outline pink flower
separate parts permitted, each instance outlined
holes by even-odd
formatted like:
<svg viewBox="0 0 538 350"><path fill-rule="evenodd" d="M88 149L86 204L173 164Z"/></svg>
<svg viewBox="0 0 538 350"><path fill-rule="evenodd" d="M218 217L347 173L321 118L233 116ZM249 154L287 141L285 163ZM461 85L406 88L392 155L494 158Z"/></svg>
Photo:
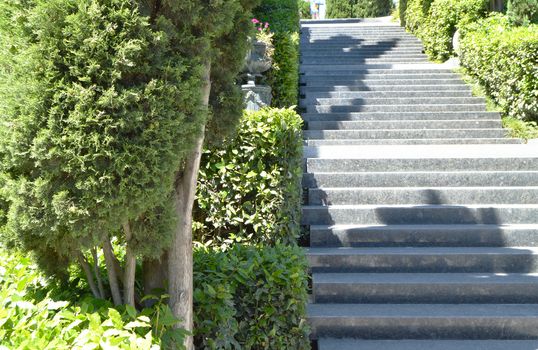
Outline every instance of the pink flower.
<svg viewBox="0 0 538 350"><path fill-rule="evenodd" d="M267 21L265 24L265 28L269 28L269 24Z"/></svg>
<svg viewBox="0 0 538 350"><path fill-rule="evenodd" d="M258 22L260 21L255 18L254 18L250 21L255 24L260 23Z"/></svg>
<svg viewBox="0 0 538 350"><path fill-rule="evenodd" d="M262 31L262 28L258 28L258 31Z"/></svg>

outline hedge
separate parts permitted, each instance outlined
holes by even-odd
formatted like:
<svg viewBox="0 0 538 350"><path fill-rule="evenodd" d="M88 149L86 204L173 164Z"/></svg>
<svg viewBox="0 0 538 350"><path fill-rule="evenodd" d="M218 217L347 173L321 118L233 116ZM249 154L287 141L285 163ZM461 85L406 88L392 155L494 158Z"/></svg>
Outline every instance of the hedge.
<svg viewBox="0 0 538 350"><path fill-rule="evenodd" d="M511 23L518 25L528 25L532 23L538 23L538 0L509 0L507 7L507 15Z"/></svg>
<svg viewBox="0 0 538 350"><path fill-rule="evenodd" d="M327 0L327 18L363 18L384 16L389 15L392 5L392 0Z"/></svg>
<svg viewBox="0 0 538 350"><path fill-rule="evenodd" d="M302 157L302 118L290 109L267 109L257 112L245 112L238 129L238 135L233 139L227 140L221 147L208 150L203 153L194 213L196 223L194 233L195 239L202 242L213 241L225 241L237 236L255 243L273 244L277 241L294 244L300 232Z"/></svg>
<svg viewBox="0 0 538 350"><path fill-rule="evenodd" d="M273 97L272 106L283 108L298 105L299 63L299 5L297 0L264 0L260 6L255 11L255 16L259 19L270 24L271 31L274 32L274 40L275 52L273 57L275 68L271 69L266 75L269 84L272 88L272 93Z"/></svg>
<svg viewBox="0 0 538 350"><path fill-rule="evenodd" d="M400 25L404 27L406 26L406 14L407 4L407 0L399 0L398 11L399 11Z"/></svg>
<svg viewBox="0 0 538 350"><path fill-rule="evenodd" d="M307 298L307 263L301 248L281 245L273 247L262 247L235 245L230 250L206 248L196 248L194 255L194 278L195 342L197 348L213 349L309 349L308 328L305 321Z"/></svg>
<svg viewBox="0 0 538 350"><path fill-rule="evenodd" d="M430 7L433 1L434 0L407 0L407 4L405 12L405 25L406 29L420 37L420 32L423 28L425 26Z"/></svg>
<svg viewBox="0 0 538 350"><path fill-rule="evenodd" d="M434 0L430 8L425 24L420 30L419 35L423 41L426 53L433 59L442 61L448 59L453 50L452 41L454 34L459 26L474 22L481 18L485 17L487 9L489 4L489 0Z"/></svg>
<svg viewBox="0 0 538 350"><path fill-rule="evenodd" d="M507 17L500 15L496 15L464 27L462 31L461 50L461 63L472 76L476 77L485 88L487 92L502 109L504 115L528 121L538 121L538 70L536 62L538 62L538 25L534 24L526 27L512 27Z"/></svg>

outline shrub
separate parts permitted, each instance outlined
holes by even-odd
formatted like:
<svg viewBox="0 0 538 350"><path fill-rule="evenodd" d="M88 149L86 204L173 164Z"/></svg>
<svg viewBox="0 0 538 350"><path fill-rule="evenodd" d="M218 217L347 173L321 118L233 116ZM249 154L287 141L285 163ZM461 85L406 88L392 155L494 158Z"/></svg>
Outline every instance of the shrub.
<svg viewBox="0 0 538 350"><path fill-rule="evenodd" d="M392 0L327 0L327 18L362 18L384 16L389 14L392 6Z"/></svg>
<svg viewBox="0 0 538 350"><path fill-rule="evenodd" d="M507 7L507 14L510 20L513 24L520 25L527 25L533 23L538 23L538 0L509 0Z"/></svg>
<svg viewBox="0 0 538 350"><path fill-rule="evenodd" d="M435 0L432 4L425 24L420 31L420 36L423 40L426 53L432 58L436 60L445 60L449 57L453 50L452 43L452 39L457 27L473 22L485 16L489 4L489 0Z"/></svg>
<svg viewBox="0 0 538 350"><path fill-rule="evenodd" d="M327 18L353 18L353 7L357 0L326 0L326 14Z"/></svg>
<svg viewBox="0 0 538 350"><path fill-rule="evenodd" d="M433 0L407 0L407 3L405 13L405 25L406 29L419 36L420 36L420 32L425 25L428 16L429 10Z"/></svg>
<svg viewBox="0 0 538 350"><path fill-rule="evenodd" d="M357 0L356 4L353 7L353 17L360 18L364 18L385 16L389 15L392 7L392 0Z"/></svg>
<svg viewBox="0 0 538 350"><path fill-rule="evenodd" d="M47 284L48 280L38 272L30 259L12 251L8 255L5 250L0 249L0 344L2 349L90 349L103 348L126 349L159 349L163 339L174 333L177 342L182 336L182 332L169 332L165 327L177 322L167 307L159 303L156 309L137 313L134 308L124 307L115 310L108 302L87 297L77 305L67 300L53 299L48 294L60 294ZM160 313L160 324L152 323L148 316L153 316L157 308ZM43 298L39 298L39 294L44 294ZM62 295L68 294L63 290Z"/></svg>
<svg viewBox="0 0 538 350"><path fill-rule="evenodd" d="M195 220L199 222L195 227L195 238L204 242L209 240L220 241L226 240L233 236L238 236L251 241L271 244L275 242L294 243L299 234L300 203L301 199L302 153L301 118L292 109L269 109L252 113L246 112L241 120L237 137L226 142L222 147L208 150L203 153L195 210Z"/></svg>
<svg viewBox="0 0 538 350"><path fill-rule="evenodd" d="M263 21L270 23L271 29L275 34L274 39L275 52L273 58L275 67L266 74L268 82L272 89L273 100L272 105L276 107L284 108L297 105L298 101L299 61L299 5L297 0L265 0L255 11L255 17Z"/></svg>
<svg viewBox="0 0 538 350"><path fill-rule="evenodd" d="M533 121L538 121L538 79L536 79L536 62L538 62L538 25L531 25L527 27L511 27L507 18L501 15L496 15L463 28L461 46L461 62L471 75L477 78L484 87L486 91L501 108L504 115L522 120Z"/></svg>
<svg viewBox="0 0 538 350"><path fill-rule="evenodd" d="M195 313L195 340L197 348L220 349L230 348L253 349L309 349L308 330L305 322L307 297L307 263L302 248L278 245L273 248L236 245L228 250L197 248L194 255Z"/></svg>
<svg viewBox="0 0 538 350"><path fill-rule="evenodd" d="M300 18L303 19L311 19L311 10L310 3L304 0L298 0L299 7L300 13Z"/></svg>

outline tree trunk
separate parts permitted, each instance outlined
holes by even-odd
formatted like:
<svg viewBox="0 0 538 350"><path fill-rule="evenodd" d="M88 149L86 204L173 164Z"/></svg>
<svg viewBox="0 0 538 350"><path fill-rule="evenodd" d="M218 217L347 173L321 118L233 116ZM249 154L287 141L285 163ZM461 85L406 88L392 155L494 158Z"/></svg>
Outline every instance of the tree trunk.
<svg viewBox="0 0 538 350"><path fill-rule="evenodd" d="M168 271L167 254L166 252L158 259L145 259L143 262L143 267L142 271L143 275L144 295L154 295L158 296L163 293L166 293L165 288L165 283L168 279ZM149 300L149 299L145 301L144 307L150 307L155 304L156 300Z"/></svg>
<svg viewBox="0 0 538 350"><path fill-rule="evenodd" d="M176 327L180 327L192 333L193 329L193 263L192 240L192 211L196 189L198 173L203 145L205 128L201 129L194 148L189 154L185 161L184 167L176 178L174 194L174 203L178 221L172 243L168 253L169 298L169 305L174 315L182 321ZM209 61L205 66L203 79L204 83L202 98L204 106L208 106L211 86L210 75L211 68ZM190 335L185 341L186 350L194 350L193 339Z"/></svg>
<svg viewBox="0 0 538 350"><path fill-rule="evenodd" d="M100 294L98 289L95 284L94 277L92 273L88 262L84 256L81 252L79 252L77 257L80 265L85 274L88 284L95 298L101 298L104 297Z"/></svg>
<svg viewBox="0 0 538 350"><path fill-rule="evenodd" d="M103 249L109 282L110 287L113 300L115 305L121 305L122 301L120 289L119 287L118 276L116 272L116 268L115 257L113 251L112 246L108 237L107 237L103 244Z"/></svg>
<svg viewBox="0 0 538 350"><path fill-rule="evenodd" d="M124 300L125 304L135 307L135 284L136 262L136 256L132 248L132 234L129 222L123 224L124 231L126 238L126 247L125 266L123 283L124 287Z"/></svg>

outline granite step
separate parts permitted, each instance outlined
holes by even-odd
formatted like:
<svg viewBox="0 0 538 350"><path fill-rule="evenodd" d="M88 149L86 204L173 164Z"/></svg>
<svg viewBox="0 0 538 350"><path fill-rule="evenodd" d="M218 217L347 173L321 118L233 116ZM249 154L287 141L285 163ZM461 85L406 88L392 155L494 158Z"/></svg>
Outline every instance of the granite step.
<svg viewBox="0 0 538 350"><path fill-rule="evenodd" d="M463 224L530 224L535 223L538 216L538 204L467 204L457 205L441 204L403 205L373 204L355 205L332 205L328 206L306 205L302 207L302 225L311 225L358 224L381 225L413 225L422 224L427 225L452 224L456 225Z"/></svg>
<svg viewBox="0 0 538 350"><path fill-rule="evenodd" d="M388 188L392 187L399 188L406 187L411 189L413 188L427 186L439 187L496 186L538 186L538 171L480 171L464 170L462 171L419 171L371 172L324 172L306 173L303 175L302 186L306 188L322 188L349 187L353 188L364 187L384 187Z"/></svg>
<svg viewBox="0 0 538 350"><path fill-rule="evenodd" d="M394 80L398 80L435 79L459 79L459 76L453 73L437 73L433 72L425 73L412 73L390 74L382 74L372 73L362 74L358 73L354 74L343 74L339 72L327 72L329 73L312 75L313 74L303 75L301 78L302 81L311 81L331 79L332 80L340 79L345 80L353 79L358 80L386 80L390 82Z"/></svg>
<svg viewBox="0 0 538 350"><path fill-rule="evenodd" d="M307 113L338 113L361 112L395 112L399 111L404 112L436 112L455 111L478 112L484 111L486 108L485 104L478 101L474 103L459 104L453 103L441 104L437 103L433 104L399 104L395 103L389 104L378 104L376 105L370 104L343 106L326 105L310 106L307 107Z"/></svg>
<svg viewBox="0 0 538 350"><path fill-rule="evenodd" d="M409 303L424 304L466 304L478 303L485 304L492 303L509 304L534 303L538 304L538 273L393 273L314 273L312 277L314 299L316 303L358 303L365 304L369 303L380 304L386 303L403 304Z"/></svg>
<svg viewBox="0 0 538 350"><path fill-rule="evenodd" d="M314 58L301 58L299 62L312 65L324 65L347 64L354 64L358 63L365 64L373 64L396 63L417 63L428 62L426 57L415 58L401 57L385 57L387 58L379 57L381 58L375 57L362 57L336 58L322 58L318 59Z"/></svg>
<svg viewBox="0 0 538 350"><path fill-rule="evenodd" d="M366 247L358 248L342 247L332 248L326 247L324 248L308 248L307 253L308 264L313 273L531 273L538 272L538 247Z"/></svg>
<svg viewBox="0 0 538 350"><path fill-rule="evenodd" d="M367 340L348 338L341 339L335 338L322 338L318 340L318 349L321 350L418 350L538 350L538 340L409 340L405 339L393 340Z"/></svg>
<svg viewBox="0 0 538 350"><path fill-rule="evenodd" d="M376 129L380 129L384 130L393 129L452 129L457 125L460 129L472 129L476 128L483 129L502 128L501 119L492 119L474 120L434 120L412 121L407 120L401 121L396 120L380 121L312 121L308 122L308 130L355 130Z"/></svg>
<svg viewBox="0 0 538 350"><path fill-rule="evenodd" d="M336 139L329 139L307 140L303 142L307 147L311 147L337 145L404 145L439 145L462 144L521 144L525 142L521 139L513 138L469 138L447 139L441 138L429 139L424 139Z"/></svg>
<svg viewBox="0 0 538 350"><path fill-rule="evenodd" d="M458 75L451 69L415 69L371 69L363 68L361 69L347 68L336 70L338 69L328 69L325 67L322 69L312 70L303 72L302 75L307 76L313 76L320 75L324 76L329 75L361 75L359 76L378 75L380 76L385 75L393 75L412 74L416 75L427 74L451 74Z"/></svg>
<svg viewBox="0 0 538 350"><path fill-rule="evenodd" d="M524 186L515 187L503 186L452 187L442 187L363 187L355 188L351 187L329 188L309 188L308 193L308 205L325 205L383 204L390 205L413 204L419 205L426 204L448 204L452 205L467 204L538 204L538 187Z"/></svg>
<svg viewBox="0 0 538 350"><path fill-rule="evenodd" d="M464 83L457 77L452 78L436 79L403 79L386 81L386 79L363 79L350 77L339 79L334 79L330 76L329 78L309 79L306 84L307 87L321 86L325 87L344 86L350 87L361 86L369 87L367 86L386 85L395 85L404 86L409 89L413 89L415 85L459 85Z"/></svg>
<svg viewBox="0 0 538 350"><path fill-rule="evenodd" d="M441 247L497 247L538 246L538 224L502 225L495 224L483 225L469 224L455 225L451 224L441 225L434 225L417 224L413 225L310 225L310 247Z"/></svg>
<svg viewBox="0 0 538 350"><path fill-rule="evenodd" d="M413 139L452 138L503 138L506 134L506 129L498 128L487 128L457 129L444 129L440 128L436 129L375 129L353 130L308 130L304 131L304 136L306 140L319 139L327 140L332 139L404 139Z"/></svg>
<svg viewBox="0 0 538 350"><path fill-rule="evenodd" d="M499 119L501 115L497 112L486 112L482 111L468 112L450 112L373 112L367 113L361 112L339 113L329 113L325 114L317 113L303 113L302 118L308 122L318 122L349 121L379 121L402 120L412 121L429 120L467 120L471 119L476 120L484 120Z"/></svg>
<svg viewBox="0 0 538 350"><path fill-rule="evenodd" d="M300 93L306 97L313 93L317 93L321 92L325 93L330 92L363 92L367 91L378 92L400 92L405 88L398 84L391 85L380 80L364 85L357 84L353 86L348 86L339 84L315 85L306 85L300 86ZM457 90L462 91L470 91L470 88L462 82L455 80L446 85L433 83L427 84L414 84L406 87L406 90L411 91L453 91Z"/></svg>
<svg viewBox="0 0 538 350"><path fill-rule="evenodd" d="M308 94L308 97L301 98L300 101L301 105L313 104L318 103L323 104L323 102L329 99L339 100L340 99L353 99L376 98L445 98L472 97L472 92L469 90L441 91L413 91L408 90L404 91L367 91L345 92L312 92Z"/></svg>
<svg viewBox="0 0 538 350"><path fill-rule="evenodd" d="M318 304L308 305L308 320L312 328L312 337L354 337L366 339L400 339L404 338L425 339L515 339L519 340L532 339L538 339L538 304L508 304L484 305L420 304Z"/></svg>

